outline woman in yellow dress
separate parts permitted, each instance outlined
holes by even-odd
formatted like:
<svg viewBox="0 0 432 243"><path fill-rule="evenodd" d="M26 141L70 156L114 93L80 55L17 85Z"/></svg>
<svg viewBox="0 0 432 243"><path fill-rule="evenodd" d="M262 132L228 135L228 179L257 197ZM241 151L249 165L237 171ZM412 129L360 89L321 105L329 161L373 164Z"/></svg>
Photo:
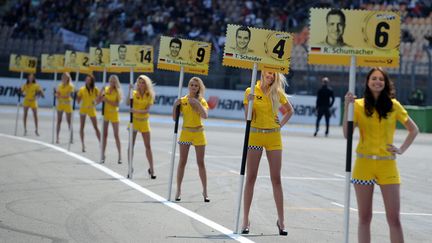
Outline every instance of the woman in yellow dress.
<svg viewBox="0 0 432 243"><path fill-rule="evenodd" d="M136 82L136 88L133 92L133 106L132 110L133 114L133 147L134 147L137 134L139 132L141 133L143 138L144 144L146 151L146 156L149 164L149 168L147 171L151 179L156 179L154 172L153 157L151 148L150 137L149 111L151 106L154 102L155 94L153 87L153 84L150 78L145 75L140 75ZM126 104L130 105L129 99L126 99ZM133 86L129 86L129 94L130 92Z"/></svg>
<svg viewBox="0 0 432 243"><path fill-rule="evenodd" d="M27 119L28 109L30 108L32 109L35 125L35 133L38 137L39 136L38 129L38 120L37 107L38 109L37 96L45 97L43 91L40 86L36 81L34 74L30 74L27 76L27 80L26 82L21 88L21 92L23 93L24 97L23 105L24 111L23 121L24 125L24 135L28 134L27 133Z"/></svg>
<svg viewBox="0 0 432 243"><path fill-rule="evenodd" d="M100 140L100 132L97 125L96 112L96 100L99 94L99 89L95 85L95 79L93 75L87 75L85 79L85 86L81 87L78 93L77 97L77 101L78 105L82 100L82 104L80 106L80 135L82 146L82 152L85 152L84 133L84 128L85 124L86 116L89 116L97 136L99 142Z"/></svg>
<svg viewBox="0 0 432 243"><path fill-rule="evenodd" d="M58 86L56 91L57 105L57 118L56 141L57 145L59 142L59 134L61 126L62 119L63 113L65 113L68 126L69 130L71 127L71 122L72 106L71 101L72 103L72 96L74 91L74 87L72 83L70 73L66 72L62 74L61 82Z"/></svg>
<svg viewBox="0 0 432 243"><path fill-rule="evenodd" d="M285 77L281 73L277 73L268 71L261 71L261 79L254 88L254 95L250 95L250 87L246 90L244 99L245 111L246 115L248 111L248 103L253 99L253 107L249 141L247 155L247 160L246 181L244 191L244 208L242 234L248 234L250 225L249 217L249 213L252 201L260 160L264 149L266 150L266 154L269 164L274 199L278 216L276 223L280 235L287 235L288 233L285 228L284 221L283 193L281 179L282 157L282 140L280 130L288 121L291 117L293 113L293 108L287 98L284 90L286 83ZM279 107L286 111L281 120L279 122L278 113Z"/></svg>
<svg viewBox="0 0 432 243"><path fill-rule="evenodd" d="M390 231L390 242L404 242L403 232L400 217L400 188L401 180L396 161L396 155L401 155L409 148L418 133L418 127L401 104L394 97L395 91L394 86L386 72L380 68L372 68L365 79L364 98L358 99L349 91L345 96L345 110L343 124L344 137L347 137L348 133L347 111L349 102L354 104L353 128L359 127L360 138L356 150L357 156L354 167L351 181L354 185L358 207L358 243L371 243L370 225L372 220L373 197L375 183L380 187L385 209L387 221ZM397 121L404 125L408 132L400 147L394 144L394 137Z"/></svg>
<svg viewBox="0 0 432 243"><path fill-rule="evenodd" d="M122 164L121 153L121 145L119 135L119 105L122 99L122 91L119 79L117 75L111 75L109 78L109 85L104 88L102 92L101 91L98 98L98 102L105 102L104 109L104 115L103 138L103 146L102 144L103 152L103 157L101 163L105 163L105 152L106 148L108 131L108 126L110 122L112 124L115 140L118 152L118 164Z"/></svg>
<svg viewBox="0 0 432 243"><path fill-rule="evenodd" d="M176 119L176 110L179 105L180 111L183 115L183 126L179 140L180 154L179 162L177 170L177 190L175 198L176 202L181 200L181 186L187 161L190 146L193 145L195 146L196 155L199 173L203 189L202 194L205 202L210 202L207 191L207 181L206 170L204 160L206 141L202 119L206 119L208 116L208 105L204 97L205 87L202 80L196 76L190 79L188 84L189 94L178 100L174 103L172 115L174 120Z"/></svg>

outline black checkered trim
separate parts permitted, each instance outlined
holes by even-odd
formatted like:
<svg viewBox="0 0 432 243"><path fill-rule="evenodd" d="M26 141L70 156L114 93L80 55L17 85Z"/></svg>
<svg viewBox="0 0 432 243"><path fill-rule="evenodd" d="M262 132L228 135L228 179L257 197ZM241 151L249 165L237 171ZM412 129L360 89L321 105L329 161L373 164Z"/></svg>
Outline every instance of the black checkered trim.
<svg viewBox="0 0 432 243"><path fill-rule="evenodd" d="M192 142L188 142L178 141L178 144L185 145L192 145Z"/></svg>
<svg viewBox="0 0 432 243"><path fill-rule="evenodd" d="M261 146L248 146L248 149L258 150L263 151L263 147Z"/></svg>
<svg viewBox="0 0 432 243"><path fill-rule="evenodd" d="M375 179L369 180L363 180L355 179L351 179L351 183L355 184L364 185L372 185L376 184L376 180Z"/></svg>

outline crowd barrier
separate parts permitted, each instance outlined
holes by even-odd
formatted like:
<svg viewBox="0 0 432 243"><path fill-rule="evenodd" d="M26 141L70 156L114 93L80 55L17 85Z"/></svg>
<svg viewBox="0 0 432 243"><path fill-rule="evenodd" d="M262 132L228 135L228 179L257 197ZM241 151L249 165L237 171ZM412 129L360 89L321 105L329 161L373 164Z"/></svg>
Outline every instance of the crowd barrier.
<svg viewBox="0 0 432 243"><path fill-rule="evenodd" d="M205 97L209 105L209 116L214 118L233 119L244 119L244 107L243 105L244 91L234 90L206 89ZM315 124L316 118L315 106L316 96L296 95L290 95L289 99L295 110L294 115L289 122L300 124ZM155 103L151 108L150 113L161 114L171 114L173 104L177 98L178 88L173 86L157 86L156 84L155 89L156 94ZM19 89L25 80L21 84L19 78L10 78L0 77L0 104L9 105L17 105ZM45 98L39 98L38 103L40 107L52 107L54 82L51 80L43 80L39 79L38 81L45 93ZM339 97L337 97L331 110L331 117L330 121L331 125L340 125L340 110L341 106ZM122 84L123 96L123 100L127 98L128 84ZM126 111L129 109L123 101L120 106L120 111ZM84 85L84 82L79 81L75 88L76 90ZM184 87L182 93L184 96L188 92L187 87ZM100 89L102 83L96 83L96 86ZM98 105L98 110L101 110L101 105ZM322 118L322 123L325 121Z"/></svg>

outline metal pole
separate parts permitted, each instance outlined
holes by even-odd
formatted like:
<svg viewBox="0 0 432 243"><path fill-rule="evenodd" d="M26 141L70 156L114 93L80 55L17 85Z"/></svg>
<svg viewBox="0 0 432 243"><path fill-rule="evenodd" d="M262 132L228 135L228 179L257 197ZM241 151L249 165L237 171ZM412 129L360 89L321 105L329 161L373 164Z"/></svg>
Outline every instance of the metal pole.
<svg viewBox="0 0 432 243"><path fill-rule="evenodd" d="M52 144L54 144L55 130L55 126L56 108L56 88L57 76L57 72L54 72L54 78L53 99L52 116Z"/></svg>
<svg viewBox="0 0 432 243"><path fill-rule="evenodd" d="M411 88L410 92L411 92L415 91L416 87L416 86L415 69L417 64L417 60L415 57L411 63L411 73L410 77L411 83L411 87L409 88Z"/></svg>
<svg viewBox="0 0 432 243"><path fill-rule="evenodd" d="M19 110L21 103L21 90L20 91L18 94L18 98L17 107L16 117L14 133L15 137L17 134L17 130L19 114ZM18 83L22 84L23 76L24 74L22 70L20 73L20 82ZM20 90L21 88L20 86Z"/></svg>
<svg viewBox="0 0 432 243"><path fill-rule="evenodd" d="M348 104L347 125L347 137L346 158L346 162L345 189L345 193L344 216L344 242L347 243L349 242L349 224L350 202L351 175L352 153L352 145L353 125L353 121L354 107L353 103ZM349 73L349 92L354 94L355 92L356 65L356 57L351 55L351 63Z"/></svg>
<svg viewBox="0 0 432 243"><path fill-rule="evenodd" d="M179 119L180 113L180 107L176 107L176 115L174 131L172 143L171 158L170 174L168 186L168 195L167 197L168 201L171 201L171 195L173 176L175 160L175 155L177 142L178 128ZM178 89L178 94L177 99L181 98L182 89L184 76L184 66L181 66L180 73Z"/></svg>
<svg viewBox="0 0 432 243"><path fill-rule="evenodd" d="M76 98L76 93L75 88L79 79L79 69L76 73L76 78L74 84L73 98L72 109L71 116L70 133L70 137L68 145L68 152L70 149L70 147L73 142L73 130L74 114Z"/></svg>
<svg viewBox="0 0 432 243"><path fill-rule="evenodd" d="M133 128L133 114L132 110L133 106L133 90L131 89L129 94L130 106L130 112L129 131L129 135L128 160L128 173L127 178L132 179L133 175ZM134 84L133 83L134 73L132 66L130 69L130 85Z"/></svg>
<svg viewBox="0 0 432 243"><path fill-rule="evenodd" d="M105 127L104 116L104 112L105 102L102 101L102 108L101 112L102 114L102 118L101 123L102 123L101 127L102 131L101 134L100 151L100 163L104 163L104 153L103 148L105 133L104 134ZM103 74L102 87L100 92L103 92L105 88L106 74L106 69L104 66Z"/></svg>
<svg viewBox="0 0 432 243"><path fill-rule="evenodd" d="M423 45L423 49L427 55L428 61L428 71L427 86L427 90L426 95L427 93L426 101L426 105L432 105L432 48L427 48L429 47L425 45L424 47Z"/></svg>
<svg viewBox="0 0 432 243"><path fill-rule="evenodd" d="M243 150L241 167L240 174L239 188L237 202L237 207L235 223L235 231L238 235L239 231L239 225L241 206L243 191L244 181L244 177L247 159L248 144L249 138L249 133L251 124L253 104L253 100L248 102L248 108L246 126ZM254 63L251 81L250 91L250 95L254 95L254 90L256 82L257 72L257 67L258 69L257 63Z"/></svg>

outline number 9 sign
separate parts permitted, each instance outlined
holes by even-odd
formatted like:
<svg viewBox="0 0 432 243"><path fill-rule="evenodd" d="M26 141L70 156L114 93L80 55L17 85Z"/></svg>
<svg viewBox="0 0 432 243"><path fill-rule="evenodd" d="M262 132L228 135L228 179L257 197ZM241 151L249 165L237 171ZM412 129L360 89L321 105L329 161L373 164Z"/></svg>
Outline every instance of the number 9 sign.
<svg viewBox="0 0 432 243"><path fill-rule="evenodd" d="M192 61L197 64L201 64L206 60L208 60L208 58L206 58L206 54L211 52L209 50L205 50L210 46L206 43L204 43L194 42L191 46L189 56L191 61Z"/></svg>
<svg viewBox="0 0 432 243"><path fill-rule="evenodd" d="M199 74L205 75L208 74L209 63L211 52L211 44L206 42L195 41L184 39L163 36L161 37L158 61L158 68L167 70L176 71L180 71L182 65L184 68L184 72L188 73Z"/></svg>

